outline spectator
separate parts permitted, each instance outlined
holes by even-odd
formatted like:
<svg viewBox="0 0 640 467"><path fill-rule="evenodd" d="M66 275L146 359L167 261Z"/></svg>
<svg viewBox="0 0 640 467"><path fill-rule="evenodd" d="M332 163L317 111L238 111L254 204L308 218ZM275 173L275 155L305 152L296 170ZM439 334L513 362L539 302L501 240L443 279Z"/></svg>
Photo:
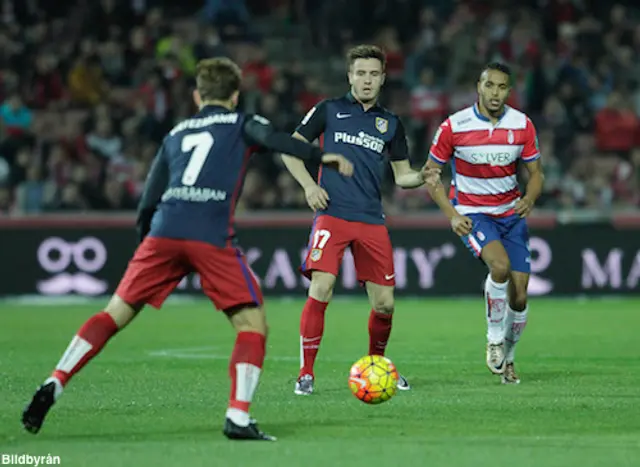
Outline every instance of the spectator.
<svg viewBox="0 0 640 467"><path fill-rule="evenodd" d="M29 214L41 213L50 203L50 199L54 193L53 186L45 181L42 176L42 170L39 164L33 164L26 170L26 179L17 186L16 195L15 207L21 212Z"/></svg>
<svg viewBox="0 0 640 467"><path fill-rule="evenodd" d="M69 74L68 80L71 97L74 102L79 105L95 105L101 102L106 96L108 90L108 86L104 76L100 61L97 56L81 56L76 61Z"/></svg>
<svg viewBox="0 0 640 467"><path fill-rule="evenodd" d="M104 117L97 120L95 131L92 131L87 137L86 143L88 148L92 151L106 159L114 160L120 158L122 155L122 141L121 137L115 134L112 121L108 118Z"/></svg>
<svg viewBox="0 0 640 467"><path fill-rule="evenodd" d="M623 99L619 92L613 92L609 97L606 106L595 116L596 136L597 146L600 151L611 152L615 152L623 156L628 158L630 152L636 143L637 133L640 129L640 126L638 118L630 107L628 101Z"/></svg>
<svg viewBox="0 0 640 467"><path fill-rule="evenodd" d="M28 133L31 128L33 121L32 111L26 106L18 93L13 93L0 107L0 115L6 134L11 137L21 137Z"/></svg>
<svg viewBox="0 0 640 467"><path fill-rule="evenodd" d="M430 68L424 68L420 75L420 84L411 90L411 110L412 124L414 131L414 141L417 146L415 151L421 154L425 154L427 150L426 146L428 139L429 132L434 133L437 127L445 116L448 103L443 89L436 85L434 70Z"/></svg>
<svg viewBox="0 0 640 467"><path fill-rule="evenodd" d="M156 54L159 59L164 59L169 58L177 60L181 71L189 76L194 75L196 63L196 58L193 47L191 44L185 42L182 36L174 30L170 34L158 41L156 48Z"/></svg>
<svg viewBox="0 0 640 467"><path fill-rule="evenodd" d="M344 60L340 53L357 42L377 42L388 52L387 83L382 104L401 116L407 130L410 153L414 162L425 158L437 121L475 101L478 70L489 60L507 60L514 71L511 105L528 113L539 131L547 182L538 206L554 208L638 206L640 199L640 60L640 25L632 3L558 1L509 3L483 2L425 2L421 0L334 0L330 2L271 0L217 0L173 2L164 1L68 0L39 3L38 13L16 1L4 12L6 20L0 38L0 211L39 212L46 210L132 209L141 192L146 172L167 130L194 112L191 76L197 59L222 54L235 59L245 71L239 110L264 113L278 126L291 132L308 109L327 95L339 95L346 90ZM254 157L240 205L244 210L305 208L303 201L277 158ZM386 175L383 197L389 213L435 208L423 191L395 191ZM310 29L310 38L299 30Z"/></svg>
<svg viewBox="0 0 640 467"><path fill-rule="evenodd" d="M206 0L203 12L205 19L211 23L219 27L234 25L246 26L250 20L250 15L244 0Z"/></svg>
<svg viewBox="0 0 640 467"><path fill-rule="evenodd" d="M45 109L60 103L66 97L65 93L63 77L58 68L59 63L55 56L51 54L42 54L37 57L35 64L35 69L31 77L29 93L31 104L38 109Z"/></svg>
<svg viewBox="0 0 640 467"><path fill-rule="evenodd" d="M274 74L274 70L267 61L267 55L265 49L258 45L254 45L249 48L249 52L250 60L244 65L243 72L244 76L256 75L257 81L257 85L260 91L265 93L271 91Z"/></svg>

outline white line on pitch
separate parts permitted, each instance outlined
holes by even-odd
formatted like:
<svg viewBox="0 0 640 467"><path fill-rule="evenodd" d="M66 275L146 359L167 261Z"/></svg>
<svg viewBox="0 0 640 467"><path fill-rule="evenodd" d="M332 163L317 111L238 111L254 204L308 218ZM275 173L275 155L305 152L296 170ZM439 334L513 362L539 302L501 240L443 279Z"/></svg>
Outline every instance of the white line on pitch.
<svg viewBox="0 0 640 467"><path fill-rule="evenodd" d="M146 352L149 356L166 358L196 360L229 360L230 354L223 354L215 351L221 348L218 346L209 346L207 347L199 347L175 349L164 349ZM475 363L469 360L455 360L449 359L444 356L428 357L416 359L417 358L401 359L405 363L434 363L449 364L454 362L459 363ZM280 361L288 362L293 361L299 362L299 356L289 355L271 355L267 352L267 360ZM357 357L352 359L327 357L322 359L324 361L342 363L352 363Z"/></svg>

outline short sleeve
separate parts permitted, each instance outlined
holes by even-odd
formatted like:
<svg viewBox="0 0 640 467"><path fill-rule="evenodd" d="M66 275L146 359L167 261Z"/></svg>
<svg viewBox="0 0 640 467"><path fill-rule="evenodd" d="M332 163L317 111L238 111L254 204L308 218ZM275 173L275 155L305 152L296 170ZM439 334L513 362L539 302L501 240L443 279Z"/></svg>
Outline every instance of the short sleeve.
<svg viewBox="0 0 640 467"><path fill-rule="evenodd" d="M389 156L390 160L395 161L404 160L408 159L408 148L405 130L403 124L398 117L397 122L396 130L392 138L389 142L388 148Z"/></svg>
<svg viewBox="0 0 640 467"><path fill-rule="evenodd" d="M540 158L540 153L538 139L536 130L534 125L531 120L527 117L527 125L525 129L525 136L523 148L521 155L521 159L525 162L532 162Z"/></svg>
<svg viewBox="0 0 640 467"><path fill-rule="evenodd" d="M307 141L311 142L317 139L324 133L326 125L327 103L326 101L321 101L309 110L298 126L295 131L304 137Z"/></svg>
<svg viewBox="0 0 640 467"><path fill-rule="evenodd" d="M453 135L451 125L448 118L439 127L434 136L429 154L429 158L440 164L445 164L450 160L453 153Z"/></svg>

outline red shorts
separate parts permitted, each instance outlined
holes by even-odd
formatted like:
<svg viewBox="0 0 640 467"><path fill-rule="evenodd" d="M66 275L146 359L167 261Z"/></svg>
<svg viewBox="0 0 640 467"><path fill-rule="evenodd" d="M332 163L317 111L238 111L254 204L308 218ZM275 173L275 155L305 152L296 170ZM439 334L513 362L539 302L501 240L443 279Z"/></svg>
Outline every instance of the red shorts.
<svg viewBox="0 0 640 467"><path fill-rule="evenodd" d="M158 309L184 277L191 272L197 272L204 292L219 310L225 310L244 305L262 306L263 300L262 293L254 274L241 251L235 248L221 248L204 242L187 240L147 237L138 247L116 291L117 295L131 306L149 304Z"/></svg>
<svg viewBox="0 0 640 467"><path fill-rule="evenodd" d="M393 250L386 226L349 221L326 215L322 215L316 218L312 228L306 258L301 268L301 272L305 277L310 278L313 271L320 271L338 275L345 249L350 246L354 259L358 282L370 282L381 285L390 286L395 286L395 276L393 254Z"/></svg>

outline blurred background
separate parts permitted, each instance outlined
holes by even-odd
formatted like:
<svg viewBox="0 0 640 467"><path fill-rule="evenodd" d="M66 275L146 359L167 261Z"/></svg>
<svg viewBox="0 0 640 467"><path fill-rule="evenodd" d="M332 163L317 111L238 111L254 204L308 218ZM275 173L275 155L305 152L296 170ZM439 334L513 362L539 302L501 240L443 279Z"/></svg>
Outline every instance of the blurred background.
<svg viewBox="0 0 640 467"><path fill-rule="evenodd" d="M640 11L631 1L573 0L479 1L419 0L73 0L0 0L0 211L6 215L58 212L123 211L135 209L147 169L165 132L192 112L191 79L197 59L225 54L238 62L245 71L241 110L261 113L288 132L318 100L347 92L344 52L350 46L363 42L379 44L388 54L388 79L382 103L401 116L407 129L413 164L424 162L434 130L445 116L474 102L476 76L486 61L505 60L515 70L515 85L509 104L530 114L538 130L547 180L540 206L546 209L638 210L640 203ZM303 194L276 157L254 158L239 211L306 210ZM385 192L386 211L391 214L436 209L424 190L394 190L390 172Z"/></svg>

